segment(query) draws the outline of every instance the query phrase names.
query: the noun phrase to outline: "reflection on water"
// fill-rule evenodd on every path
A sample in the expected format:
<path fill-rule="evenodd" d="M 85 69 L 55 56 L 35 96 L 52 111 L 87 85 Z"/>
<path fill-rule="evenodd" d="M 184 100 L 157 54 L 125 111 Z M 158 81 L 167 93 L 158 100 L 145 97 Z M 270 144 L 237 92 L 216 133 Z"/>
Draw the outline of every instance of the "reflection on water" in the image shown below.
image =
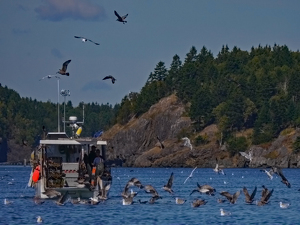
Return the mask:
<path fill-rule="evenodd" d="M 224 169 L 226 175 L 218 175 L 210 168 L 195 170 L 192 177 L 184 185 L 183 183 L 190 174 L 193 168 L 112 168 L 113 182 L 108 200 L 98 205 L 73 205 L 69 202 L 64 206 L 58 206 L 51 200 L 47 200 L 43 205 L 36 205 L 33 200 L 34 190 L 26 187 L 31 167 L 24 167 L 0 166 L 0 202 L 1 206 L 0 215 L 0 224 L 35 224 L 38 216 L 42 216 L 43 224 L 118 224 L 122 223 L 129 224 L 219 224 L 299 224 L 300 192 L 299 175 L 300 169 L 282 169 L 285 175 L 293 187 L 288 188 L 280 182 L 280 178 L 276 176 L 272 180 L 268 179 L 267 175 L 257 169 Z M 152 196 L 135 187 L 131 189 L 138 192 L 133 205 L 123 206 L 120 195 L 127 181 L 133 177 L 137 177 L 144 185 L 149 184 L 155 187 L 162 199 L 158 199 L 155 204 L 139 204 L 138 200 L 145 201 L 150 199 Z M 251 192 L 257 185 L 257 192 L 255 200 L 260 200 L 263 184 L 270 190 L 275 189 L 269 204 L 261 207 L 254 205 L 245 204 L 245 197 L 241 190 L 244 186 Z M 227 191 L 232 194 L 239 190 L 242 192 L 236 204 L 218 203 L 217 198 L 225 198 L 218 194 L 222 191 Z M 197 187 L 197 181 L 200 185 L 208 184 L 215 188 L 217 192 L 215 196 L 200 195 L 197 191 L 190 196 L 191 191 Z M 174 180 L 173 184 L 174 196 L 161 189 L 167 182 L 172 172 L 174 173 Z M 191 202 L 196 198 L 201 198 L 207 201 L 207 204 L 198 208 L 191 208 Z M 182 205 L 175 205 L 175 196 L 188 200 Z M 279 208 L 279 202 L 290 203 L 290 207 L 286 209 Z M 232 215 L 224 216 L 220 215 L 220 208 Z M 14 202 L 9 205 L 4 205 L 4 198 Z"/>

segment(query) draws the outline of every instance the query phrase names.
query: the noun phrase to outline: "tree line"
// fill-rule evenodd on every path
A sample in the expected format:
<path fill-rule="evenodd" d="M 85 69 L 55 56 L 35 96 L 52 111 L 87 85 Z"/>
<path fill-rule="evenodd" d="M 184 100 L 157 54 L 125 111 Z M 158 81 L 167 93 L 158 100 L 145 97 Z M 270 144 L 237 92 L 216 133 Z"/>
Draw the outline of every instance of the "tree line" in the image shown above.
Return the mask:
<path fill-rule="evenodd" d="M 7 139 L 14 139 L 16 143 L 22 145 L 24 141 L 30 146 L 37 146 L 43 134 L 43 127 L 49 132 L 54 132 L 58 130 L 57 116 L 57 103 L 36 101 L 36 99 L 28 98 L 21 98 L 19 94 L 14 90 L 8 88 L 7 86 L 3 87 L 0 86 L 0 137 Z M 119 107 L 119 105 L 112 106 L 111 104 L 85 103 L 81 102 L 77 107 L 73 107 L 72 102 L 68 101 L 65 106 L 66 112 L 66 120 L 68 120 L 69 116 L 77 116 L 79 122 L 83 120 L 83 105 L 85 116 L 83 130 L 81 136 L 92 137 L 97 131 L 109 129 L 115 122 L 115 117 Z M 60 131 L 63 131 L 63 104 L 60 104 Z M 66 132 L 70 137 L 72 134 L 72 130 L 66 123 Z"/>
<path fill-rule="evenodd" d="M 220 141 L 226 141 L 234 146 L 238 142 L 242 142 L 234 137 L 235 132 L 245 129 L 253 128 L 252 144 L 258 144 L 268 142 L 278 135 L 282 130 L 288 127 L 296 127 L 300 125 L 300 51 L 291 51 L 286 45 L 280 46 L 275 44 L 274 46 L 264 46 L 252 47 L 250 51 L 244 51 L 237 47 L 230 50 L 227 45 L 223 46 L 216 58 L 204 45 L 199 53 L 193 45 L 187 54 L 183 62 L 176 53 L 168 69 L 163 61 L 158 62 L 153 72 L 151 72 L 146 83 L 139 93 L 131 93 L 123 98 L 117 116 L 117 122 L 125 123 L 134 116 L 138 116 L 145 112 L 160 99 L 174 93 L 178 96 L 180 100 L 190 105 L 188 113 L 193 122 L 195 131 L 199 131 L 213 123 L 217 124 L 220 131 Z"/>

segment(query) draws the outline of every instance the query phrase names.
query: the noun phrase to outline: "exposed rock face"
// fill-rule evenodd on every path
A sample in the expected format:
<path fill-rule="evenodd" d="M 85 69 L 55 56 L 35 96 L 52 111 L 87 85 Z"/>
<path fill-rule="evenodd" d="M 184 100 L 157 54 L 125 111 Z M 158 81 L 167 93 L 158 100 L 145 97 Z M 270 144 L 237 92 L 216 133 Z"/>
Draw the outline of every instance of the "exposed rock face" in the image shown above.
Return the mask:
<path fill-rule="evenodd" d="M 158 103 L 152 106 L 148 112 L 144 114 L 139 118 L 134 118 L 127 124 L 123 126 L 117 124 L 109 130 L 105 132 L 101 139 L 108 141 L 108 151 L 107 155 L 109 159 L 113 159 L 119 156 L 125 160 L 123 166 L 144 167 L 215 167 L 217 158 L 220 166 L 227 167 L 241 167 L 245 166 L 256 167 L 272 166 L 289 167 L 300 167 L 300 156 L 292 154 L 291 141 L 295 139 L 300 133 L 296 131 L 288 135 L 280 136 L 272 143 L 268 146 L 251 146 L 253 153 L 253 160 L 249 163 L 245 158 L 238 154 L 231 158 L 224 145 L 222 146 L 217 145 L 216 136 L 218 129 L 216 125 L 212 125 L 206 128 L 198 134 L 193 134 L 193 138 L 199 135 L 207 137 L 208 143 L 196 146 L 192 138 L 193 149 L 183 146 L 183 141 L 181 140 L 185 135 L 184 131 L 192 129 L 190 118 L 185 116 L 185 105 L 179 102 L 175 94 L 163 99 Z M 160 147 L 157 137 L 162 141 L 164 148 Z"/>
<path fill-rule="evenodd" d="M 117 155 L 122 155 L 122 157 L 126 159 L 125 165 L 130 166 L 151 166 L 157 160 L 172 153 L 176 150 L 171 147 L 176 139 L 178 134 L 182 129 L 190 126 L 191 122 L 188 117 L 181 117 L 185 110 L 183 106 L 174 95 L 173 95 L 163 99 L 157 104 L 151 107 L 149 111 L 141 116 L 139 119 L 134 119 L 123 127 L 115 126 L 109 131 L 105 133 L 102 138 L 108 141 L 108 149 L 110 150 L 108 153 L 108 157 L 114 157 Z M 159 148 L 157 136 L 162 141 L 165 147 L 163 150 Z"/>

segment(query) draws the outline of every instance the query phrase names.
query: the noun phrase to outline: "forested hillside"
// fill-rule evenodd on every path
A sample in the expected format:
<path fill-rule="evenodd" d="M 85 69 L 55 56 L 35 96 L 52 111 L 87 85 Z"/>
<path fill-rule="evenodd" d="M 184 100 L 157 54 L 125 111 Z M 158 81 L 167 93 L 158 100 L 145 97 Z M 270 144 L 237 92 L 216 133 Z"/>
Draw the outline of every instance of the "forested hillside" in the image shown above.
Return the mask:
<path fill-rule="evenodd" d="M 6 87 L 0 87 L 0 139 L 15 140 L 16 144 L 23 145 L 23 140 L 26 141 L 26 144 L 33 147 L 37 145 L 42 133 L 42 127 L 45 126 L 46 130 L 52 132 L 57 130 L 57 103 L 46 102 L 42 102 L 28 98 L 21 98 L 17 92 L 5 86 Z M 80 103 L 77 107 L 73 107 L 70 100 L 66 105 L 66 117 L 68 121 L 69 116 L 78 116 L 78 121 L 82 121 L 83 117 L 83 106 L 84 104 L 85 121 L 82 133 L 82 136 L 91 136 L 97 131 L 106 129 L 113 125 L 118 105 L 113 106 L 108 104 L 86 103 Z M 72 130 L 66 124 L 66 132 L 70 135 Z M 60 106 L 61 119 L 63 116 L 63 103 Z M 61 123 L 61 132 L 63 129 L 63 123 Z"/>
<path fill-rule="evenodd" d="M 236 137 L 236 133 L 253 127 L 253 134 L 249 144 L 259 144 L 269 142 L 274 138 L 284 129 L 288 127 L 296 127 L 300 125 L 300 53 L 291 51 L 287 46 L 253 46 L 250 51 L 244 51 L 236 47 L 230 50 L 227 46 L 223 46 L 218 55 L 214 56 L 205 46 L 198 52 L 193 46 L 182 61 L 178 55 L 174 56 L 171 64 L 168 68 L 163 61 L 159 61 L 139 93 L 133 92 L 123 98 L 120 104 L 115 105 L 91 103 L 80 103 L 78 107 L 73 107 L 70 100 L 66 105 L 66 119 L 70 116 L 77 116 L 80 122 L 82 118 L 82 106 L 85 105 L 85 123 L 82 136 L 91 136 L 98 130 L 106 130 L 116 123 L 123 125 L 134 117 L 138 118 L 162 98 L 174 94 L 187 106 L 186 113 L 192 119 L 193 129 L 196 133 L 211 124 L 216 124 L 218 128 L 220 145 L 225 142 L 229 144 L 231 148 L 237 151 L 248 141 L 243 137 Z M 42 125 L 49 131 L 57 131 L 57 103 L 41 102 L 27 98 L 21 98 L 17 92 L 6 87 L 0 87 L 0 137 L 9 140 L 15 140 L 16 144 L 22 144 L 22 140 L 26 140 L 29 146 L 34 146 L 42 133 Z M 295 150 L 300 150 L 300 140 L 297 139 Z M 63 115 L 63 107 L 61 103 L 61 116 Z M 70 135 L 70 128 L 66 130 Z"/>
<path fill-rule="evenodd" d="M 223 46 L 216 58 L 209 50 L 203 47 L 198 54 L 196 47 L 192 47 L 182 62 L 178 55 L 174 56 L 171 64 L 168 69 L 163 61 L 158 62 L 140 93 L 132 93 L 123 99 L 117 117 L 117 122 L 124 124 L 134 116 L 137 117 L 146 111 L 161 98 L 175 93 L 182 102 L 189 103 L 188 115 L 192 120 L 196 132 L 213 123 L 217 124 L 220 131 L 220 142 L 226 141 L 233 146 L 244 141 L 232 136 L 238 131 L 250 128 L 254 129 L 252 140 L 253 145 L 270 141 L 284 129 L 288 127 L 297 127 L 300 123 L 300 53 L 291 51 L 287 46 L 279 46 L 275 44 L 273 47 L 267 46 L 252 47 L 250 52 L 234 47 L 231 51 L 227 46 Z"/>

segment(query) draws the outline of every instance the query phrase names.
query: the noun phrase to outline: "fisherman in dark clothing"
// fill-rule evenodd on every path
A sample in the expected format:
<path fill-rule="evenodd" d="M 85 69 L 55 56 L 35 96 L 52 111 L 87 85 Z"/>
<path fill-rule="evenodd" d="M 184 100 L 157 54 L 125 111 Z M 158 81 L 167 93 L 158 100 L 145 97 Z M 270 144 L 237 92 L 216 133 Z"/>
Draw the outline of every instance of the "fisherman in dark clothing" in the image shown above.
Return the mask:
<path fill-rule="evenodd" d="M 89 154 L 88 158 L 90 167 L 91 167 L 92 169 L 94 160 L 96 157 L 96 147 L 94 146 L 92 146 L 91 152 Z"/>
<path fill-rule="evenodd" d="M 86 152 L 85 151 L 83 160 L 84 162 L 86 167 L 86 169 L 89 163 L 89 158 Z"/>

